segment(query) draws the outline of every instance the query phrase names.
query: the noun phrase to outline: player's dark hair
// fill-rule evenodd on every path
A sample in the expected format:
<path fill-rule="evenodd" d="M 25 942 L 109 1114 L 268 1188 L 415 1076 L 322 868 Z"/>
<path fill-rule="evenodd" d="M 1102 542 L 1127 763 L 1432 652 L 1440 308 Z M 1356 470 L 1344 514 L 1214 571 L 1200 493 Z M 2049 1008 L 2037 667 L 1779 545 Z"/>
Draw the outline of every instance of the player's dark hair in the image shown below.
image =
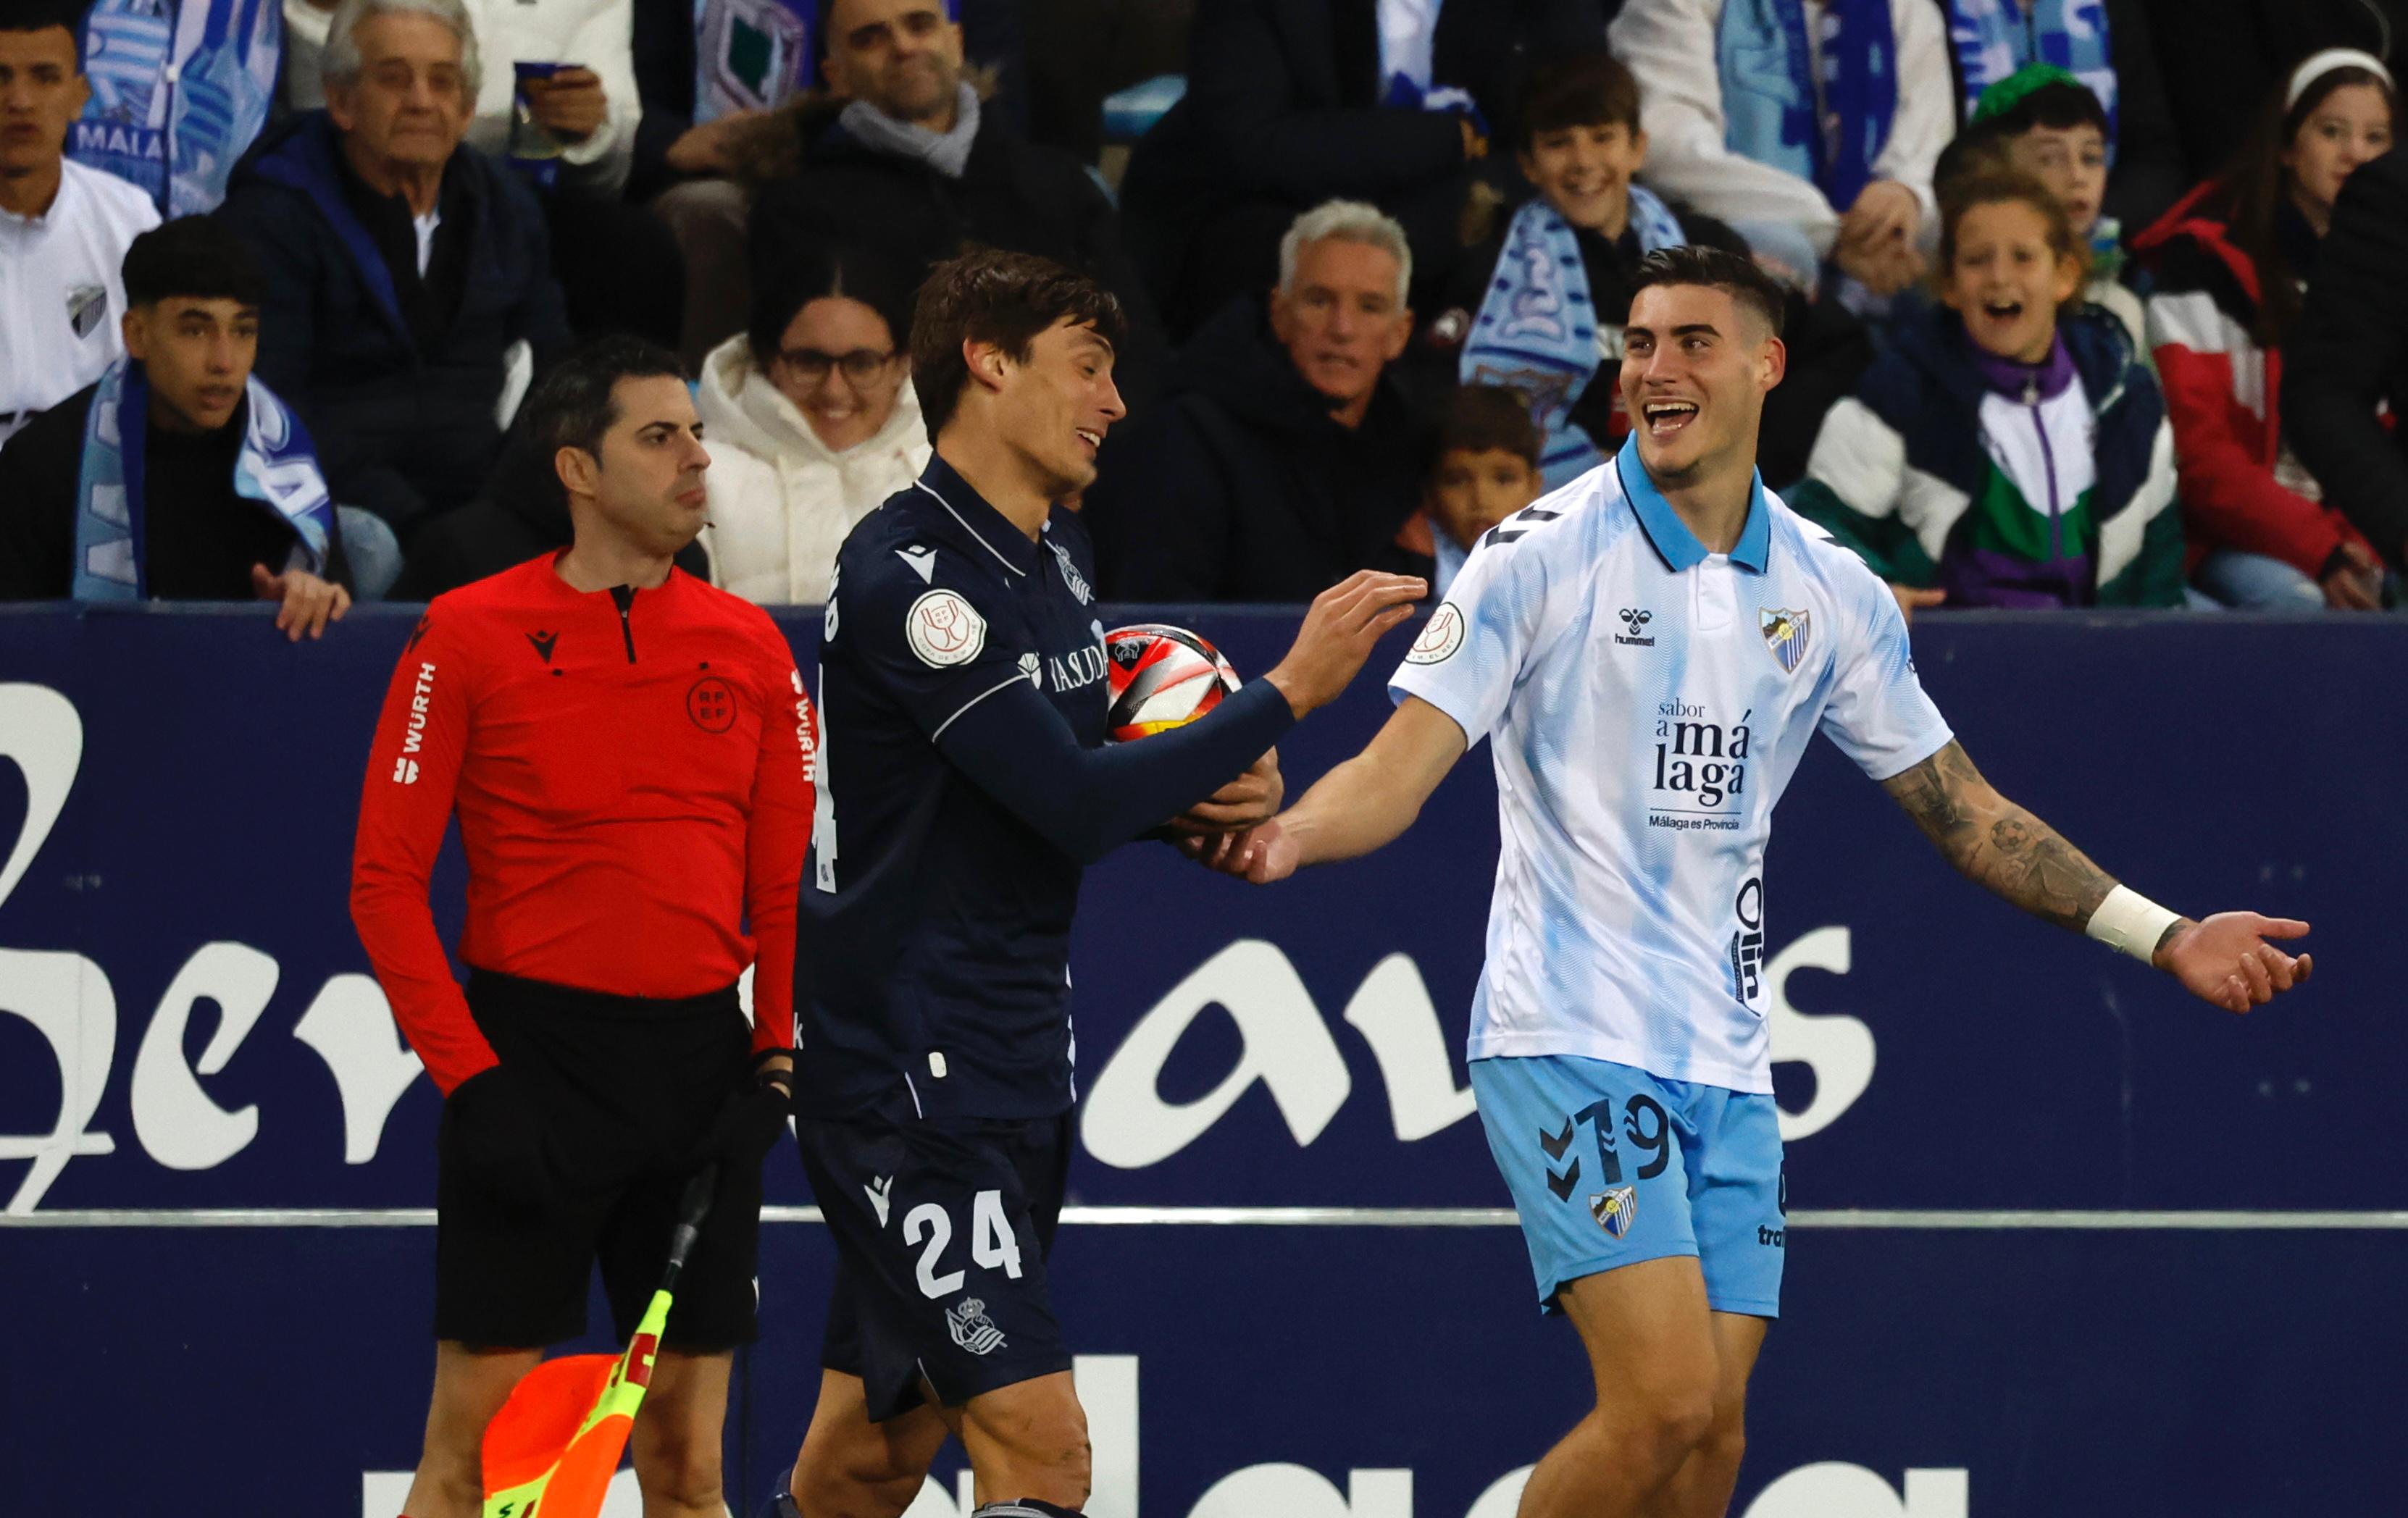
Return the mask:
<path fill-rule="evenodd" d="M 1656 286 L 1701 286 L 1718 289 L 1763 322 L 1775 338 L 1783 334 L 1786 298 L 1783 287 L 1749 257 L 1720 249 L 1695 244 L 1656 250 L 1641 258 L 1631 284 L 1633 302 L 1641 291 Z"/>
<path fill-rule="evenodd" d="M 1446 452 L 1458 451 L 1475 453 L 1499 450 L 1516 455 L 1534 470 L 1539 466 L 1541 440 L 1525 394 L 1516 389 L 1494 385 L 1476 384 L 1461 386 L 1450 395 L 1439 419 L 1432 456 L 1432 466 Z"/>
<path fill-rule="evenodd" d="M 122 279 L 128 306 L 147 306 L 176 297 L 191 299 L 229 299 L 248 307 L 258 307 L 264 300 L 265 281 L 245 243 L 222 223 L 208 216 L 191 215 L 170 220 L 137 236 L 128 247 L 122 267 Z"/>
<path fill-rule="evenodd" d="M 92 0 L 11 0 L 0 5 L 0 32 L 37 33 L 55 27 L 64 28 L 70 36 L 75 50 L 77 69 L 80 73 L 85 67 L 85 17 Z"/>
<path fill-rule="evenodd" d="M 1060 322 L 1089 327 L 1116 347 L 1125 336 L 1125 318 L 1117 297 L 1095 279 L 1038 255 L 976 247 L 936 266 L 919 291 L 910 337 L 913 380 L 932 442 L 950 421 L 969 380 L 964 345 L 973 341 L 992 344 L 1025 363 L 1034 338 Z"/>
<path fill-rule="evenodd" d="M 580 347 L 543 376 L 527 397 L 523 423 L 565 506 L 566 493 L 550 461 L 561 448 L 578 448 L 598 458 L 604 437 L 621 418 L 613 391 L 622 380 L 669 377 L 690 383 L 693 376 L 681 357 L 657 344 L 629 335 L 611 335 Z"/>
<path fill-rule="evenodd" d="M 1619 125 L 1635 134 L 1640 128 L 1641 87 L 1627 67 L 1604 48 L 1578 51 L 1542 64 L 1533 69 L 1519 93 L 1512 147 L 1517 151 L 1528 151 L 1539 134 L 1576 127 Z"/>
<path fill-rule="evenodd" d="M 896 261 L 851 245 L 814 242 L 781 254 L 773 265 L 756 269 L 754 295 L 747 329 L 748 343 L 755 366 L 766 370 L 783 347 L 783 335 L 800 310 L 815 300 L 837 297 L 856 301 L 873 309 L 887 324 L 890 345 L 897 351 L 907 350 L 910 338 L 911 295 L 908 279 L 896 272 Z"/>

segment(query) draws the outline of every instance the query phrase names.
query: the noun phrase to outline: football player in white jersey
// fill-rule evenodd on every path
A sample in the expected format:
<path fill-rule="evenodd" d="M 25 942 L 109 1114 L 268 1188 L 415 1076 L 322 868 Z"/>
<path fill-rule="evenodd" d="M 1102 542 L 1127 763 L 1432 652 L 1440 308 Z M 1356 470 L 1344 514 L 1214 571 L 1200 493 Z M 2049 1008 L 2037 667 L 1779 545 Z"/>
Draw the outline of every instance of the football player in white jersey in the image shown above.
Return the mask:
<path fill-rule="evenodd" d="M 2168 970 L 2202 999 L 2239 1013 L 2305 980 L 2312 966 L 2266 941 L 2304 935 L 2306 924 L 2233 911 L 2193 922 L 2120 885 L 2053 829 L 1985 781 L 1919 686 L 1897 600 L 1862 563 L 1767 493 L 1753 468 L 1763 397 L 1784 376 L 1780 291 L 1743 257 L 1688 247 L 1651 254 L 1636 283 L 1619 382 L 1635 434 L 1616 458 L 1506 521 L 1475 550 L 1391 684 L 1399 708 L 1364 753 L 1333 770 L 1287 812 L 1244 835 L 1190 847 L 1218 867 L 1267 883 L 1308 864 L 1359 856 L 1397 838 L 1472 740 L 1490 738 L 1499 794 L 1501 853 L 1468 1053 L 1483 1124 L 1525 1228 L 1541 1306 L 1570 1317 L 1593 1361 L 1598 1404 L 1537 1466 L 1521 1498 L 1521 1518 L 1713 1518 L 1727 1511 L 1742 1459 L 1744 1387 L 1777 1302 L 1783 1248 L 1781 1159 L 1760 972 L 1766 930 L 1761 865 L 1773 804 L 1818 728 L 1886 789 L 1959 871 L 2010 903 Z"/>

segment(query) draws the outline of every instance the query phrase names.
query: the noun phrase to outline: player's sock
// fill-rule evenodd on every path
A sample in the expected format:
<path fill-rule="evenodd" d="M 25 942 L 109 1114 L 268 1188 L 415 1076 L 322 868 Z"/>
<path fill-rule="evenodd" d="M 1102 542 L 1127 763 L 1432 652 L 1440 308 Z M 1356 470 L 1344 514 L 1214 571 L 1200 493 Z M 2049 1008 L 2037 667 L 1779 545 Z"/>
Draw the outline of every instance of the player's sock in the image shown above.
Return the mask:
<path fill-rule="evenodd" d="M 1084 1518 L 1079 1510 L 1067 1508 L 1034 1498 L 1023 1498 L 1015 1501 L 988 1504 L 975 1510 L 970 1518 Z"/>

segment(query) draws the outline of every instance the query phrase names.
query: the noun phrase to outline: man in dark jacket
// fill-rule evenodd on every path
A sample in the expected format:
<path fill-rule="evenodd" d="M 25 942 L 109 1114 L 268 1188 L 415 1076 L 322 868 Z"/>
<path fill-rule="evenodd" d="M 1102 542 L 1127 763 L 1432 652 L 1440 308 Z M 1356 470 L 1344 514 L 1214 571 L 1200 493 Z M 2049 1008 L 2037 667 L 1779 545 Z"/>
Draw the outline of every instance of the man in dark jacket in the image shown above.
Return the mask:
<path fill-rule="evenodd" d="M 97 380 L 41 414 L 0 449 L 0 600 L 272 600 L 280 603 L 278 627 L 293 638 L 319 636 L 350 607 L 349 576 L 336 511 L 304 431 L 251 369 L 258 331 L 262 279 L 237 241 L 210 220 L 187 216 L 136 236 L 122 263 L 124 353 Z"/>
<path fill-rule="evenodd" d="M 1160 602 L 1305 602 L 1358 569 L 1411 570 L 1412 563 L 1394 539 L 1418 506 L 1424 451 L 1408 405 L 1387 370 L 1409 340 L 1412 317 L 1404 301 L 1412 263 L 1402 228 L 1366 203 L 1334 202 L 1297 218 L 1281 247 L 1282 278 L 1266 312 L 1256 299 L 1235 301 L 1182 351 L 1161 402 L 1111 440 L 1085 505 L 1107 598 Z"/>
<path fill-rule="evenodd" d="M 2340 508 L 2395 568 L 2408 567 L 2408 436 L 2386 423 L 2377 408 L 2386 403 L 2394 419 L 2408 409 L 2408 285 L 2400 276 L 2408 264 L 2408 147 L 2401 147 L 2356 169 L 2345 181 L 2317 255 L 2302 309 L 2283 354 L 2281 410 L 2286 434 L 2301 465 L 2324 486 L 2324 501 Z"/>
<path fill-rule="evenodd" d="M 308 421 L 337 498 L 375 510 L 407 541 L 428 517 L 465 503 L 479 492 L 499 449 L 497 411 L 513 343 L 527 341 L 539 370 L 570 346 L 560 292 L 552 275 L 543 214 L 529 189 L 463 142 L 478 83 L 464 61 L 464 36 L 433 13 L 367 10 L 327 47 L 327 110 L 301 113 L 264 136 L 236 171 L 222 217 L 252 249 L 267 279 L 257 370 Z"/>
<path fill-rule="evenodd" d="M 1486 154 L 1491 136 L 1511 137 L 1511 108 L 1519 78 L 1534 61 L 1567 48 L 1604 45 L 1597 0 L 1452 0 L 1426 6 L 1434 21 L 1414 39 L 1383 44 L 1377 7 L 1364 0 L 1222 0 L 1198 7 L 1190 36 L 1187 95 L 1137 148 L 1123 192 L 1133 247 L 1177 340 L 1236 294 L 1266 289 L 1282 232 L 1298 212 L 1336 196 L 1375 203 L 1404 225 L 1425 280 L 1444 276 L 1468 191 L 1476 179 L 1510 179 L 1511 165 Z"/>
<path fill-rule="evenodd" d="M 940 0 L 832 0 L 826 8 L 824 71 L 831 98 L 804 105 L 792 118 L 802 137 L 799 169 L 760 190 L 750 222 L 755 268 L 769 266 L 805 242 L 833 240 L 891 251 L 913 265 L 913 280 L 968 243 L 1041 255 L 1087 274 L 1113 290 L 1129 319 L 1129 338 L 1116 363 L 1115 379 L 1134 410 L 1158 373 L 1161 342 L 1150 302 L 1121 246 L 1115 211 L 1101 188 L 1068 154 L 1028 143 L 964 78 L 963 28 L 946 18 Z"/>

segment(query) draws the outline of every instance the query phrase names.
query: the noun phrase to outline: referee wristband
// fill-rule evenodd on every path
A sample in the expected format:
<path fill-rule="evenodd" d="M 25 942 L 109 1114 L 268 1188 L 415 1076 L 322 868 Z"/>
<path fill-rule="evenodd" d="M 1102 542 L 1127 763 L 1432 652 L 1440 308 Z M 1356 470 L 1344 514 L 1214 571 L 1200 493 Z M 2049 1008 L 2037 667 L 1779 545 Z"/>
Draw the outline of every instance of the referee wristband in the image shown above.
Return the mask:
<path fill-rule="evenodd" d="M 2085 935 L 2146 964 L 2152 964 L 2157 948 L 2169 928 L 2181 920 L 2179 915 L 2121 884 L 2114 887 L 2086 924 Z"/>

